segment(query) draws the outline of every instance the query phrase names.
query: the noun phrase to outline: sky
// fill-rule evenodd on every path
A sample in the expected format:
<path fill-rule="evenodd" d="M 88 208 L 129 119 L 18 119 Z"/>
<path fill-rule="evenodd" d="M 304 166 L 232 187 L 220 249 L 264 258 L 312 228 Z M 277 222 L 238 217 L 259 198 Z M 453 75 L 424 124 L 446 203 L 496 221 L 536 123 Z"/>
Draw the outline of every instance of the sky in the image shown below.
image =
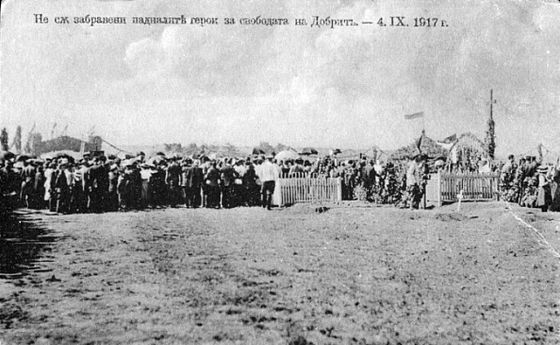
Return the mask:
<path fill-rule="evenodd" d="M 175 142 L 253 146 L 262 141 L 298 146 L 394 149 L 412 142 L 424 125 L 427 135 L 438 140 L 455 133 L 471 132 L 483 139 L 489 112 L 490 89 L 494 89 L 497 154 L 528 152 L 542 142 L 547 149 L 560 153 L 560 4 L 537 1 L 380 1 L 215 0 L 196 1 L 168 0 L 95 1 L 91 0 L 2 0 L 0 31 L 0 125 L 13 134 L 17 125 L 23 126 L 24 137 L 33 124 L 47 138 L 55 122 L 57 134 L 68 124 L 67 134 L 83 139 L 93 126 L 96 134 L 117 145 L 150 145 Z M 448 28 L 382 27 L 375 25 L 331 28 L 294 25 L 294 18 L 305 18 L 310 24 L 313 16 L 354 19 L 357 23 L 404 15 L 412 25 L 412 17 L 434 17 L 447 20 Z M 220 17 L 219 26 L 181 25 L 132 25 L 132 16 L 180 16 Z M 82 16 L 87 15 L 127 16 L 128 25 L 58 25 L 52 20 L 57 16 Z M 289 18 L 289 26 L 251 26 L 238 24 L 238 18 L 258 17 Z M 50 17 L 49 24 L 35 24 L 36 12 Z M 404 120 L 404 115 L 424 111 L 424 119 Z M 223 17 L 236 17 L 236 25 L 223 25 Z"/>

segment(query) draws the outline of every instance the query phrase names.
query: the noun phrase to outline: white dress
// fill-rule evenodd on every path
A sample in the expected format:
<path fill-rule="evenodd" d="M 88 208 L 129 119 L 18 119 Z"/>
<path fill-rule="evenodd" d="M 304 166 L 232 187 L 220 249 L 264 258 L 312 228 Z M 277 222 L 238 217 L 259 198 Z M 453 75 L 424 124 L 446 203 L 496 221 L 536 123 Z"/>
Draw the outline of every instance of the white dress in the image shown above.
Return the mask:
<path fill-rule="evenodd" d="M 45 191 L 44 200 L 46 201 L 50 200 L 51 196 L 50 192 L 51 186 L 51 182 L 54 170 L 51 168 L 47 168 L 44 173 L 45 177 L 44 188 L 45 186 Z"/>

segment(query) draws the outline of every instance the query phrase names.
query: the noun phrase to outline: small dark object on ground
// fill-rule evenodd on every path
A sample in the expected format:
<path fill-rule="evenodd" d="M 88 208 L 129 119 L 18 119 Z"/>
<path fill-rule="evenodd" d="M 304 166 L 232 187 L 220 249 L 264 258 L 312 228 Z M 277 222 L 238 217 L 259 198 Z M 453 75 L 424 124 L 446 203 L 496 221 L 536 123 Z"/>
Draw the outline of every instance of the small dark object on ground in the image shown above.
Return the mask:
<path fill-rule="evenodd" d="M 46 281 L 51 282 L 59 282 L 62 280 L 55 277 L 57 276 L 53 275 L 51 277 L 46 279 Z"/>

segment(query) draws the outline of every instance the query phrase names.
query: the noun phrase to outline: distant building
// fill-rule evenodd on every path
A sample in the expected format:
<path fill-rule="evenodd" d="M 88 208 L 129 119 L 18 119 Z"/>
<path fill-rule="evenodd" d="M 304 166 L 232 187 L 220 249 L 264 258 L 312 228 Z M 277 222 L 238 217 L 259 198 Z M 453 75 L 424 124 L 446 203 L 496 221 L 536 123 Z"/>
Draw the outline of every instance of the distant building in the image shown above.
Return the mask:
<path fill-rule="evenodd" d="M 72 151 L 79 152 L 83 149 L 84 152 L 93 151 L 97 151 L 102 150 L 102 138 L 98 136 L 91 136 L 87 142 L 82 140 L 68 136 L 61 136 L 56 138 L 44 141 L 34 143 L 33 148 L 34 152 L 30 152 L 34 155 L 40 155 L 44 153 L 56 151 L 62 151 L 67 150 Z"/>

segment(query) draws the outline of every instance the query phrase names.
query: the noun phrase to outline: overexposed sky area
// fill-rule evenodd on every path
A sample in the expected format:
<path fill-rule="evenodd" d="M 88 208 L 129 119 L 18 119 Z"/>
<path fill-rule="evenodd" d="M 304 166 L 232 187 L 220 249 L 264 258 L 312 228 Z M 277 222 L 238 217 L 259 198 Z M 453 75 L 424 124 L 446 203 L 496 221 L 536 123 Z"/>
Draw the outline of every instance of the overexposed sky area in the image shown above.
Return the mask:
<path fill-rule="evenodd" d="M 551 150 L 560 150 L 560 4 L 540 1 L 369 1 L 296 1 L 230 1 L 140 0 L 123 1 L 55 0 L 50 1 L 2 0 L 0 36 L 0 124 L 13 133 L 16 125 L 23 125 L 24 138 L 33 123 L 47 138 L 55 122 L 59 131 L 68 123 L 67 134 L 82 138 L 93 125 L 97 134 L 118 145 L 154 144 L 168 142 L 227 143 L 251 146 L 263 141 L 299 146 L 366 148 L 376 145 L 389 150 L 409 143 L 421 132 L 422 120 L 405 121 L 404 115 L 424 110 L 426 133 L 434 139 L 469 131 L 483 138 L 488 115 L 490 89 L 494 88 L 498 155 L 526 152 L 541 143 Z M 234 17 L 236 25 L 201 26 L 197 25 L 132 25 L 132 16 Z M 448 28 L 382 27 L 360 23 L 390 16 L 405 16 L 412 27 L 414 16 L 445 18 Z M 128 25 L 54 24 L 54 16 L 125 16 Z M 294 18 L 306 18 L 309 23 L 313 17 L 352 18 L 361 25 L 331 29 L 294 26 Z M 240 26 L 238 18 L 258 16 L 289 19 L 289 26 Z M 50 17 L 49 24 L 35 24 L 36 12 Z"/>

